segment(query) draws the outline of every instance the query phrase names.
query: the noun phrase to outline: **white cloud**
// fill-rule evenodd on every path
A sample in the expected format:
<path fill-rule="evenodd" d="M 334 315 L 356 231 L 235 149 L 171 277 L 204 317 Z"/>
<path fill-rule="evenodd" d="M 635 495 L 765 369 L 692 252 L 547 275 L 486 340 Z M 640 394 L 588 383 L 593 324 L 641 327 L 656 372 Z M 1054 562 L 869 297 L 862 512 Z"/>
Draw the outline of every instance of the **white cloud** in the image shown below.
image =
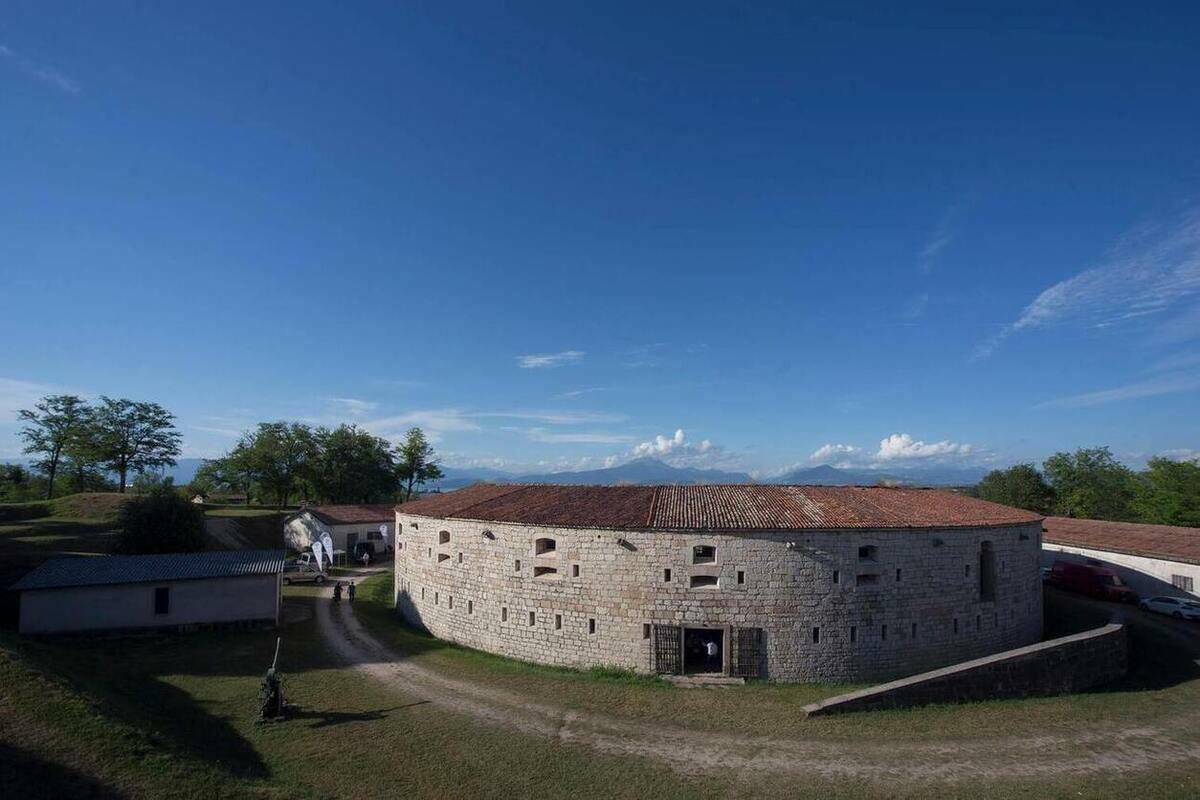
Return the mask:
<path fill-rule="evenodd" d="M 568 350 L 563 352 L 547 354 L 530 354 L 517 356 L 516 360 L 519 367 L 524 369 L 555 368 L 579 362 L 584 356 L 585 352 L 576 350 Z"/>
<path fill-rule="evenodd" d="M 665 362 L 667 343 L 657 342 L 638 346 L 626 352 L 624 366 L 631 368 L 650 368 L 660 366 Z"/>
<path fill-rule="evenodd" d="M 6 45 L 0 44 L 0 60 L 11 65 L 22 73 L 68 94 L 78 94 L 82 89 L 77 81 L 50 66 L 38 63 L 18 53 Z"/>
<path fill-rule="evenodd" d="M 1073 395 L 1038 403 L 1034 408 L 1073 408 L 1086 407 L 1133 399 L 1200 390 L 1200 375 L 1184 373 L 1176 373 L 1161 376 L 1108 389 Z"/>
<path fill-rule="evenodd" d="M 543 443 L 610 444 L 616 444 L 630 441 L 633 437 L 625 435 L 607 432 L 552 432 L 544 428 L 534 427 L 523 432 L 532 440 Z"/>
<path fill-rule="evenodd" d="M 907 433 L 898 433 L 889 436 L 881 440 L 878 452 L 873 456 L 877 461 L 886 462 L 905 460 L 951 459 L 969 456 L 973 451 L 972 445 L 944 440 L 940 442 L 927 443 L 917 440 Z"/>
<path fill-rule="evenodd" d="M 7 378 L 0 378 L 0 421 L 12 422 L 18 420 L 18 411 L 22 409 L 31 409 L 43 396 L 62 393 L 60 389 L 46 384 Z"/>
<path fill-rule="evenodd" d="M 1200 209 L 1191 209 L 1173 224 L 1145 226 L 1123 238 L 1103 263 L 1045 289 L 1022 312 L 1018 318 L 976 348 L 972 359 L 988 358 L 1007 338 L 1019 333 L 1061 324 L 1090 325 L 1096 327 L 1107 327 L 1170 310 L 1182 301 L 1200 292 Z M 1183 317 L 1180 326 L 1185 336 L 1197 328 L 1189 317 Z M 1165 335 L 1175 340 L 1181 335 L 1179 331 L 1167 331 Z"/>
<path fill-rule="evenodd" d="M 559 400 L 568 399 L 572 399 L 589 394 L 608 391 L 606 387 L 591 387 L 589 388 L 580 389 L 564 392 L 556 395 L 551 399 Z"/>
<path fill-rule="evenodd" d="M 1175 461 L 1183 461 L 1200 463 L 1200 450 L 1185 448 L 1177 448 L 1163 451 L 1157 454 L 1160 457 Z"/>
<path fill-rule="evenodd" d="M 328 401 L 343 411 L 342 412 L 356 418 L 364 416 L 378 408 L 379 403 L 353 398 L 343 398 L 333 397 Z"/>
<path fill-rule="evenodd" d="M 809 456 L 810 463 L 817 464 L 829 464 L 836 467 L 841 467 L 861 465 L 866 455 L 862 449 L 851 445 L 829 443 L 820 447 Z"/>

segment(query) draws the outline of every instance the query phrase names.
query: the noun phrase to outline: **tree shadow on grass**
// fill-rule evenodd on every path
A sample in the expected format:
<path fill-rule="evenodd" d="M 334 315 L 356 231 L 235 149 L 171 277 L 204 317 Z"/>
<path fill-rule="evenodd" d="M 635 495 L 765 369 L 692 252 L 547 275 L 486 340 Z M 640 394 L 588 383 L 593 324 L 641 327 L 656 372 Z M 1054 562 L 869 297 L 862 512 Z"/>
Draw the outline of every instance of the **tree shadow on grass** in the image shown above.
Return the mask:
<path fill-rule="evenodd" d="M 47 760 L 36 754 L 5 742 L 0 742 L 0 783 L 5 797 L 24 800 L 56 799 L 73 800 L 77 798 L 122 798 L 127 796 L 112 787 L 106 786 L 90 776 L 69 767 Z"/>

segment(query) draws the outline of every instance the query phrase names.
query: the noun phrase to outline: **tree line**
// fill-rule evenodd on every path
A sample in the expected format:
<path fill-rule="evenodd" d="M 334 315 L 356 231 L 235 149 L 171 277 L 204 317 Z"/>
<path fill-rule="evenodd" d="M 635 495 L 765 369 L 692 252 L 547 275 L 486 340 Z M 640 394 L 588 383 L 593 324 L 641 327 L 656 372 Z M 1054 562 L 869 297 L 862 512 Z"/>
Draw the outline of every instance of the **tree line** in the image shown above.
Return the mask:
<path fill-rule="evenodd" d="M 45 499 L 53 499 L 57 482 L 62 479 L 71 491 L 113 488 L 108 475 L 117 475 L 117 490 L 124 493 L 129 476 L 174 465 L 181 452 L 181 436 L 174 426 L 174 416 L 158 404 L 102 396 L 97 404 L 90 404 L 76 395 L 51 395 L 42 398 L 33 408 L 19 410 L 18 417 L 25 424 L 18 433 L 24 444 L 23 453 L 35 455 L 32 467 L 44 477 Z M 30 485 L 30 478 L 19 465 L 7 465 L 0 477 L 11 495 L 17 493 L 15 487 Z"/>
<path fill-rule="evenodd" d="M 1175 461 L 1164 458 L 1151 458 L 1143 471 L 1134 471 L 1115 459 L 1107 446 L 1054 454 L 1045 460 L 1040 471 L 1031 462 L 989 472 L 971 492 L 977 497 L 1047 515 L 1196 527 L 1200 527 L 1200 464 L 1193 461 Z"/>
<path fill-rule="evenodd" d="M 354 425 L 343 424 L 335 428 L 313 427 L 300 422 L 265 422 L 243 435 L 232 449 L 221 458 L 205 461 L 188 488 L 207 495 L 217 491 L 237 492 L 281 507 L 295 501 L 331 503 L 363 503 L 408 500 L 416 489 L 443 476 L 432 448 L 420 427 L 410 429 L 398 447 Z"/>

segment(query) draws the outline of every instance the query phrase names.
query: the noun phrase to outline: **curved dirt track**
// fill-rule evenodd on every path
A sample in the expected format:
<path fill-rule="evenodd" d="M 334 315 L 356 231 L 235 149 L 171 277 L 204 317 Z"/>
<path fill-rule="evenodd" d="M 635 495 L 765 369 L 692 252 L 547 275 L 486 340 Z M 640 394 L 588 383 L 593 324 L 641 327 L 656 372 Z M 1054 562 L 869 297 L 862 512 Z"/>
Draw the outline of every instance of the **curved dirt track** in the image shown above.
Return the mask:
<path fill-rule="evenodd" d="M 323 638 L 341 659 L 368 675 L 443 708 L 500 727 L 591 748 L 608 755 L 649 757 L 692 775 L 699 770 L 747 770 L 747 774 L 803 775 L 826 778 L 939 780 L 950 784 L 964 778 L 1032 778 L 1051 775 L 1113 773 L 1200 762 L 1200 743 L 1182 735 L 1195 723 L 1194 717 L 1177 721 L 1176 729 L 1148 726 L 1078 732 L 1069 736 L 989 737 L 974 740 L 948 739 L 944 741 L 859 740 L 852 743 L 815 739 L 762 737 L 698 731 L 567 709 L 524 695 L 451 678 L 421 666 L 389 650 L 361 626 L 348 603 L 336 605 L 320 597 L 316 602 L 316 616 Z"/>

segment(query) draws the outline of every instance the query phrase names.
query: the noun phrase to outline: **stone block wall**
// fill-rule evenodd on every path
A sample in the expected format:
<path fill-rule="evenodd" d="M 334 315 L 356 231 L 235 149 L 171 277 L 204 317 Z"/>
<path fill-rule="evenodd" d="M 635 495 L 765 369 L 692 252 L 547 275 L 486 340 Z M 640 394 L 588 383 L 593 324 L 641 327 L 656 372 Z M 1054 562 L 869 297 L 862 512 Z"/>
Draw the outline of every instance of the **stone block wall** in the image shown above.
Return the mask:
<path fill-rule="evenodd" d="M 1001 653 L 832 698 L 805 707 L 806 715 L 817 715 L 909 707 L 937 703 L 952 703 L 1073 693 L 1110 683 L 1126 675 L 1128 667 L 1128 644 L 1125 625 L 1115 622 L 1101 628 Z"/>
<path fill-rule="evenodd" d="M 1041 636 L 1040 524 L 962 529 L 856 530 L 713 533 L 571 529 L 405 515 L 397 512 L 396 607 L 405 618 L 443 639 L 522 660 L 571 667 L 614 666 L 647 673 L 653 669 L 651 626 L 657 624 L 711 628 L 762 628 L 767 679 L 791 681 L 852 681 L 889 679 L 1035 642 Z M 980 544 L 987 541 L 994 556 L 994 597 L 980 597 Z M 693 550 L 698 544 L 714 548 L 712 563 L 696 563 Z"/>

